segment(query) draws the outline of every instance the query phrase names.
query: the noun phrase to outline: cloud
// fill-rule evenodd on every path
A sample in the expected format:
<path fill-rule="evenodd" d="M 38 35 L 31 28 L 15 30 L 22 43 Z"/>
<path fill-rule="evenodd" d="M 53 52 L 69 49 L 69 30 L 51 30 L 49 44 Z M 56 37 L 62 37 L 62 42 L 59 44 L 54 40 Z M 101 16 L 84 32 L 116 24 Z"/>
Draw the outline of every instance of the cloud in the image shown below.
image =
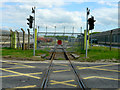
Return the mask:
<path fill-rule="evenodd" d="M 116 8 L 99 8 L 101 9 L 97 9 L 93 10 L 93 14 L 97 17 L 95 18 L 99 20 L 98 22 L 101 24 L 107 25 L 110 24 L 108 25 L 113 24 L 115 24 L 116 26 L 118 19 L 118 9 Z M 105 22 L 107 23 L 104 23 Z"/>
<path fill-rule="evenodd" d="M 97 2 L 100 4 L 111 6 L 118 7 L 118 3 L 115 3 L 115 1 L 111 2 L 109 1 L 101 0 Z"/>
<path fill-rule="evenodd" d="M 45 9 L 39 9 L 38 12 L 38 18 L 42 19 L 40 21 L 46 22 L 57 23 L 76 23 L 77 21 L 81 21 L 81 15 L 80 14 L 82 13 L 78 12 L 71 12 L 63 10 L 56 8 L 58 9 L 51 9 L 53 10 Z"/>
<path fill-rule="evenodd" d="M 65 4 L 63 0 L 57 0 L 59 1 L 53 0 L 3 0 L 0 2 L 4 3 L 8 3 L 9 2 L 16 3 L 14 2 L 20 3 L 24 5 L 26 5 L 21 8 L 26 8 L 27 7 L 28 9 L 28 6 L 35 6 L 41 8 L 48 8 L 57 7 L 61 6 Z"/>
<path fill-rule="evenodd" d="M 97 28 L 99 25 L 99 30 L 101 28 L 103 30 L 107 29 L 108 31 L 108 29 L 118 27 L 118 9 L 116 8 L 101 8 L 97 9 L 94 9 L 92 13 L 93 15 L 94 16 L 95 16 L 96 21 L 95 24 Z M 104 28 L 106 29 L 103 29 Z"/>
<path fill-rule="evenodd" d="M 59 31 L 63 30 L 63 27 L 66 26 L 66 30 L 70 31 L 71 32 L 73 26 L 75 27 L 75 31 L 79 31 L 76 29 L 78 29 L 82 26 L 83 28 L 86 27 L 86 23 L 84 19 L 85 19 L 85 11 L 82 12 L 78 11 L 67 11 L 67 8 L 65 11 L 62 7 L 63 5 L 70 4 L 65 2 L 76 2 L 80 3 L 87 2 L 87 0 L 86 1 L 80 0 L 74 0 L 76 1 L 70 0 L 67 1 L 63 0 L 58 0 L 60 1 L 52 0 L 38 0 L 30 0 L 30 2 L 27 2 L 27 0 L 18 0 L 16 1 L 21 3 L 19 4 L 14 4 L 12 5 L 6 4 L 2 6 L 5 8 L 2 12 L 2 16 L 3 16 L 2 20 L 0 19 L 3 22 L 1 23 L 6 23 L 10 25 L 8 26 L 12 25 L 11 27 L 15 28 L 15 30 L 18 26 L 18 28 L 22 27 L 26 28 L 28 27 L 27 22 L 27 18 L 31 13 L 31 7 L 36 6 L 36 24 L 45 29 L 45 28 L 47 25 L 50 30 L 51 28 L 51 32 L 54 28 L 54 26 L 57 26 L 57 30 Z M 117 8 L 99 8 L 92 10 L 91 14 L 94 16 L 95 16 L 96 21 L 95 26 L 95 28 L 100 30 L 100 26 L 101 27 L 109 27 L 107 28 L 115 27 L 117 26 L 118 16 L 117 12 Z M 106 2 L 104 1 L 103 3 L 102 1 L 98 3 L 105 4 Z M 9 0 L 5 0 L 8 2 L 9 2 Z M 13 0 L 14 3 L 15 0 Z M 96 2 L 98 2 L 97 0 Z M 102 29 L 104 28 L 101 28 Z"/>
<path fill-rule="evenodd" d="M 76 32 L 77 32 L 77 28 L 82 27 L 80 26 L 84 26 L 82 20 L 83 13 L 79 12 L 74 11 L 76 12 L 74 12 L 66 11 L 62 9 L 56 8 L 54 9 L 50 9 L 52 10 L 46 9 L 40 9 L 37 11 L 38 13 L 37 19 L 36 19 L 39 26 L 41 26 L 45 28 L 47 25 L 49 29 L 54 29 L 54 26 L 56 26 L 58 31 L 61 31 L 61 28 L 62 30 L 65 25 L 66 29 L 67 30 L 70 32 L 72 31 L 70 31 L 73 26 L 76 28 Z"/>
<path fill-rule="evenodd" d="M 36 24 L 38 25 L 42 25 L 44 27 L 49 26 L 49 28 L 54 28 L 54 26 L 57 26 L 57 28 L 63 28 L 63 26 L 65 26 L 69 28 L 70 26 L 70 28 L 74 26 L 79 27 L 83 25 L 82 21 L 82 17 L 84 16 L 82 12 L 72 11 L 70 12 L 58 7 L 50 8 L 46 8 L 40 9 L 42 8 L 38 7 L 36 9 Z M 32 5 L 28 5 L 28 3 L 22 3 L 24 4 L 16 5 L 6 5 L 4 6 L 6 9 L 2 11 L 2 17 L 3 15 L 2 22 L 2 23 L 6 23 L 10 25 L 11 23 L 12 27 L 27 27 L 27 18 L 31 13 L 31 9 Z"/>

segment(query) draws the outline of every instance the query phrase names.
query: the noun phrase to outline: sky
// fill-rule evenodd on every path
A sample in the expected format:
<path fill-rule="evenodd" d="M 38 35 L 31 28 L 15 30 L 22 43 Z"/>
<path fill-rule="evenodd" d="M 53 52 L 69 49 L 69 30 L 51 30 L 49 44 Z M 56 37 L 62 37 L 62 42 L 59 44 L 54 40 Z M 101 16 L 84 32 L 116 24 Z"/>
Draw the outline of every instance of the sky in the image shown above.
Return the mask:
<path fill-rule="evenodd" d="M 34 15 L 30 12 L 32 11 L 32 7 L 35 6 L 36 8 L 36 27 L 40 26 L 39 31 L 46 31 L 46 27 L 46 25 L 48 29 L 47 30 L 49 32 L 54 32 L 55 30 L 55 25 L 56 27 L 56 32 L 63 32 L 64 30 L 64 25 L 65 27 L 65 32 L 72 32 L 72 28 L 74 27 L 74 32 L 78 33 L 81 32 L 81 26 L 82 28 L 82 33 L 86 28 L 86 10 L 87 6 L 90 10 L 90 13 L 89 18 L 92 16 L 90 15 L 94 16 L 95 20 L 96 20 L 95 25 L 93 32 L 100 32 L 109 30 L 113 29 L 118 28 L 118 2 L 119 0 L 110 0 L 4 0 L 0 1 L 0 29 L 4 30 L 8 30 L 12 29 L 14 32 L 15 30 L 22 31 L 19 29 L 23 28 L 27 33 L 27 28 L 29 28 L 27 24 L 28 23 L 27 19 L 29 16 L 30 15 Z M 31 29 L 31 33 L 33 30 L 34 29 Z"/>

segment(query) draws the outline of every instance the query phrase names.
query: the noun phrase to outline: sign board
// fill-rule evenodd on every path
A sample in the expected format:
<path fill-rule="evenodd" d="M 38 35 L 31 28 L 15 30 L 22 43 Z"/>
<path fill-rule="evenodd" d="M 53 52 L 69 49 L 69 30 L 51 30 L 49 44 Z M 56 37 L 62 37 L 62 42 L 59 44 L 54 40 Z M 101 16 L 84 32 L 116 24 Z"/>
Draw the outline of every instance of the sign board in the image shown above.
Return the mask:
<path fill-rule="evenodd" d="M 62 43 L 61 39 L 60 41 L 59 39 L 57 42 L 58 45 L 61 45 Z"/>

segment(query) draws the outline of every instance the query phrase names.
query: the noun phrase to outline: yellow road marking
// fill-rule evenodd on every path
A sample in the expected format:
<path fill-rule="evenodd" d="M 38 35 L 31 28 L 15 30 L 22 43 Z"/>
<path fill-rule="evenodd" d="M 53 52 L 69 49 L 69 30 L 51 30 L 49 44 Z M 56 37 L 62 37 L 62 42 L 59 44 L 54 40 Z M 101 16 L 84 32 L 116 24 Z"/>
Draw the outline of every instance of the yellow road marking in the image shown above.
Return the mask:
<path fill-rule="evenodd" d="M 0 76 L 0 78 L 3 77 L 1 78 L 8 77 L 12 77 L 21 76 L 23 75 L 7 75 L 5 76 Z M 39 73 L 29 73 L 27 74 L 33 75 L 42 74 L 42 72 L 37 72 Z"/>
<path fill-rule="evenodd" d="M 27 68 L 25 67 L 15 67 L 11 68 L 4 68 L 7 69 L 16 69 Z M 28 68 L 32 68 L 34 67 L 30 67 Z"/>
<path fill-rule="evenodd" d="M 70 82 L 74 82 L 74 80 L 62 81 L 57 81 L 51 80 L 49 81 L 53 83 L 49 83 L 53 85 L 54 84 L 61 84 L 70 86 L 77 87 L 77 85 L 67 83 Z"/>
<path fill-rule="evenodd" d="M 99 68 L 90 68 L 93 69 L 99 70 L 108 71 L 119 72 L 120 72 L 120 71 L 116 70 L 112 70 Z"/>
<path fill-rule="evenodd" d="M 21 62 L 24 63 L 36 63 L 34 62 Z M 39 63 L 50 63 L 48 62 L 36 62 Z"/>
<path fill-rule="evenodd" d="M 70 69 L 66 70 L 59 70 L 53 71 L 54 73 L 59 72 L 71 71 L 70 70 Z"/>
<path fill-rule="evenodd" d="M 42 72 L 37 72 L 39 73 L 28 73 L 30 74 L 34 74 L 32 75 L 37 74 L 42 74 Z"/>
<path fill-rule="evenodd" d="M 120 80 L 120 79 L 111 78 L 105 77 L 93 76 L 89 76 L 91 77 L 85 77 L 82 79 L 87 79 L 96 78 L 103 79 L 116 80 Z"/>
<path fill-rule="evenodd" d="M 61 64 L 54 64 L 56 65 L 67 66 L 69 65 Z"/>
<path fill-rule="evenodd" d="M 4 61 L 5 62 L 9 64 L 14 64 L 23 66 L 35 68 L 35 66 L 26 65 L 19 63 L 15 63 Z"/>
<path fill-rule="evenodd" d="M 38 79 L 40 79 L 40 77 L 33 76 L 28 74 L 25 74 L 17 72 L 10 70 L 4 69 L 2 68 L 1 70 L 13 73 L 26 76 Z"/>
<path fill-rule="evenodd" d="M 37 86 L 35 85 L 31 85 L 29 86 L 28 86 L 16 87 L 14 88 L 33 88 Z"/>
<path fill-rule="evenodd" d="M 108 66 L 119 65 L 117 64 L 109 64 L 105 65 L 93 66 L 94 67 L 101 67 Z"/>
<path fill-rule="evenodd" d="M 108 66 L 119 65 L 117 64 L 109 64 L 107 65 L 101 65 L 97 66 L 85 67 L 81 67 L 77 66 L 79 70 L 84 69 L 93 69 L 100 70 L 109 71 L 120 72 L 120 71 L 116 70 L 111 70 L 107 69 L 95 68 L 98 67 Z"/>
<path fill-rule="evenodd" d="M 88 68 L 99 67 L 110 66 L 117 65 L 119 64 L 106 64 L 108 65 L 103 65 L 95 66 L 87 67 L 83 67 L 77 66 L 80 70 L 82 67 L 82 69 L 86 68 L 84 69 Z"/>

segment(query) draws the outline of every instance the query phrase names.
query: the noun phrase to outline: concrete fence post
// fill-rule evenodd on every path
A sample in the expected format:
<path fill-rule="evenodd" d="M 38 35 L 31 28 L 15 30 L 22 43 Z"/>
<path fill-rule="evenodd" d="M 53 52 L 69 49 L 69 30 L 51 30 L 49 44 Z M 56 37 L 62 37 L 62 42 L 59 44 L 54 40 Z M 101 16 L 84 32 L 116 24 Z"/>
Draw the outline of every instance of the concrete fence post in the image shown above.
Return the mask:
<path fill-rule="evenodd" d="M 84 30 L 84 51 L 86 48 L 86 38 L 87 40 L 87 49 L 89 49 L 89 29 L 87 33 L 88 33 L 87 38 L 86 35 L 86 30 Z"/>
<path fill-rule="evenodd" d="M 16 43 L 17 45 L 16 38 L 16 32 L 13 32 L 13 48 L 17 48 L 17 46 Z"/>
<path fill-rule="evenodd" d="M 10 30 L 10 48 L 13 48 L 13 32 L 14 31 Z"/>
<path fill-rule="evenodd" d="M 28 29 L 27 28 L 28 32 L 28 50 L 30 47 L 30 30 Z"/>
<path fill-rule="evenodd" d="M 110 32 L 110 49 L 111 51 L 112 41 L 112 29 Z"/>
<path fill-rule="evenodd" d="M 21 29 L 23 33 L 23 41 L 22 46 L 22 50 L 25 50 L 25 32 L 21 27 Z"/>
<path fill-rule="evenodd" d="M 17 49 L 20 49 L 20 42 L 19 33 L 16 29 L 17 37 Z"/>

